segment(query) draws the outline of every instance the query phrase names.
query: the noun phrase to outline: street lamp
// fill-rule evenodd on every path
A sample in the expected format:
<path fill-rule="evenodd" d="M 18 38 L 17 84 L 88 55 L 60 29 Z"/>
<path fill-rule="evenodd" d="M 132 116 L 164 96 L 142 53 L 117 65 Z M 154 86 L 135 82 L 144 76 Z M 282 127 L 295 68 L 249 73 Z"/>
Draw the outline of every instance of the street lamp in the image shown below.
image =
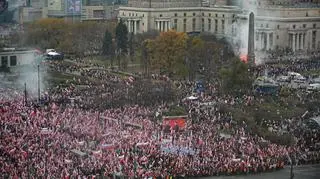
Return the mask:
<path fill-rule="evenodd" d="M 38 101 L 40 104 L 40 65 L 38 65 Z"/>

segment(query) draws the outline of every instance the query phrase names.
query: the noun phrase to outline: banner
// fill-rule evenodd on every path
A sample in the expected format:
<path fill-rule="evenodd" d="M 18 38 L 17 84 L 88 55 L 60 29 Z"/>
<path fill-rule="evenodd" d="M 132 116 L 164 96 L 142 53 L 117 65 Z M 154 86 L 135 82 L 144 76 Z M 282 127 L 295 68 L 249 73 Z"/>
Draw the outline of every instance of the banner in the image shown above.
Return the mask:
<path fill-rule="evenodd" d="M 62 0 L 48 0 L 48 10 L 58 11 L 62 10 Z"/>
<path fill-rule="evenodd" d="M 175 128 L 173 127 L 177 126 L 181 129 L 184 129 L 186 126 L 186 120 L 187 116 L 166 116 L 164 117 L 163 118 L 163 126 L 165 126 L 169 125 L 170 127 L 171 128 Z"/>
<path fill-rule="evenodd" d="M 69 15 L 81 15 L 81 0 L 67 0 L 65 1 L 66 13 Z"/>

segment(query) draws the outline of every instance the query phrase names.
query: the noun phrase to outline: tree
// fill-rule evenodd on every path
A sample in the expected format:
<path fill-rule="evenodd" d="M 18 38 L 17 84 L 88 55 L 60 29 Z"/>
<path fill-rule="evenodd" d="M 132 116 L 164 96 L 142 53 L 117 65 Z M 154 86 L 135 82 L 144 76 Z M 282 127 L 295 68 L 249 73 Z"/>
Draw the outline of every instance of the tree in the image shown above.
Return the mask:
<path fill-rule="evenodd" d="M 102 50 L 102 54 L 110 57 L 111 56 L 113 55 L 114 51 L 113 47 L 112 34 L 107 30 L 106 30 L 103 41 Z"/>
<path fill-rule="evenodd" d="M 144 40 L 141 45 L 141 64 L 144 70 L 144 74 L 145 76 L 149 76 L 150 60 L 150 52 L 148 50 L 148 43 L 150 43 L 150 40 Z"/>
<path fill-rule="evenodd" d="M 233 58 L 231 64 L 224 67 L 219 71 L 222 84 L 221 83 L 221 88 L 223 92 L 228 93 L 242 93 L 246 92 L 251 89 L 252 84 L 252 80 L 249 73 L 248 66 L 248 65 L 242 62 L 237 58 Z"/>
<path fill-rule="evenodd" d="M 130 61 L 133 61 L 134 49 L 133 44 L 133 40 L 134 36 L 132 32 L 129 37 L 128 45 L 129 51 L 129 55 Z"/>
<path fill-rule="evenodd" d="M 195 77 L 196 73 L 200 66 L 204 62 L 200 62 L 203 60 L 205 48 L 204 49 L 205 45 L 204 42 L 201 38 L 197 37 L 193 37 L 188 40 L 187 60 L 187 63 L 189 75 L 189 80 L 193 80 Z"/>
<path fill-rule="evenodd" d="M 154 69 L 158 69 L 170 75 L 177 75 L 184 78 L 187 74 L 186 56 L 187 44 L 187 40 L 188 38 L 186 34 L 181 32 L 170 31 L 166 32 L 160 34 L 155 40 L 150 40 L 147 47 L 150 53 L 151 57 L 151 65 Z"/>
<path fill-rule="evenodd" d="M 128 51 L 127 47 L 128 45 L 128 31 L 126 26 L 121 19 L 120 21 L 117 25 L 116 30 L 116 36 L 117 50 L 120 50 L 121 48 L 121 53 L 125 53 L 125 55 Z"/>

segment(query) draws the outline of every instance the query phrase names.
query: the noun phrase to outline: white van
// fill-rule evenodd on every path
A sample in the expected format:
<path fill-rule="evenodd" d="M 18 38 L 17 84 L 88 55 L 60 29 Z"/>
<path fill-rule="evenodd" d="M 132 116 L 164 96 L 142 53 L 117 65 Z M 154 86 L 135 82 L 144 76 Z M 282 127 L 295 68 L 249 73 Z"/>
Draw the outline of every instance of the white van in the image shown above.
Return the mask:
<path fill-rule="evenodd" d="M 320 90 L 320 83 L 312 83 L 314 84 L 310 84 L 307 88 L 308 93 L 309 92 L 313 92 L 318 91 Z"/>

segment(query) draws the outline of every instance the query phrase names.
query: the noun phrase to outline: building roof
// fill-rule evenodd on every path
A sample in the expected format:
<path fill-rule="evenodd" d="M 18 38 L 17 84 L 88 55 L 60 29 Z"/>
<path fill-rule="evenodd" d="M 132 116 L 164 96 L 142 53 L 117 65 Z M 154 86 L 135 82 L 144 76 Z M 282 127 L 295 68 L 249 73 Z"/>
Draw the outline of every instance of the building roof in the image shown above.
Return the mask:
<path fill-rule="evenodd" d="M 0 48 L 0 54 L 4 54 L 15 53 L 24 53 L 37 52 L 37 51 L 36 49 L 26 48 Z"/>

